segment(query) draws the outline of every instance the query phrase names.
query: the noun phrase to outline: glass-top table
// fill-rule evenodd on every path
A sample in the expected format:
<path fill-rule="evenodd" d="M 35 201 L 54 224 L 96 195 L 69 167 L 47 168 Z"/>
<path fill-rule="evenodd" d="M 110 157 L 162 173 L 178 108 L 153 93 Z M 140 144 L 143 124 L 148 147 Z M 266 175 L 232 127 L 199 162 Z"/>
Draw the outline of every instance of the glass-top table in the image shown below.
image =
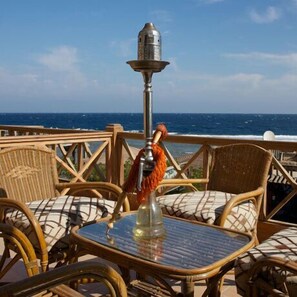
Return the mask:
<path fill-rule="evenodd" d="M 225 265 L 231 262 L 239 255 L 254 245 L 252 237 L 246 234 L 196 222 L 183 220 L 174 217 L 164 216 L 164 226 L 166 230 L 166 234 L 164 238 L 152 239 L 138 239 L 134 237 L 133 230 L 136 219 L 136 212 L 125 213 L 114 225 L 114 228 L 106 235 L 108 219 L 101 219 L 96 223 L 88 224 L 82 227 L 75 227 L 72 231 L 71 238 L 78 248 L 86 252 L 111 261 L 121 266 L 135 271 L 153 276 L 157 274 L 167 278 L 178 279 L 184 281 L 187 279 L 183 287 L 184 296 L 194 296 L 194 280 L 208 279 L 216 275 L 221 269 Z M 188 281 L 190 275 L 192 282 Z"/>

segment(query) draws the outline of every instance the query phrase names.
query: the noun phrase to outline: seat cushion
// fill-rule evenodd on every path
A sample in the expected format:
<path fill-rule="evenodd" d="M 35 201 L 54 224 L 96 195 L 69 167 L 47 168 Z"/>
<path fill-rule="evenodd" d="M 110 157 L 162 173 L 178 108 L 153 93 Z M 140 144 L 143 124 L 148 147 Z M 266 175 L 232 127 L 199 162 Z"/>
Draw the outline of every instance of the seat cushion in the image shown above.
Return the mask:
<path fill-rule="evenodd" d="M 277 257 L 283 259 L 294 261 L 297 261 L 297 227 L 291 227 L 286 229 L 279 231 L 263 242 L 237 258 L 235 266 L 235 279 L 238 293 L 243 296 L 248 289 L 248 276 L 249 270 L 256 261 L 262 258 L 269 257 Z M 293 296 L 297 296 L 297 277 L 289 274 L 286 274 L 277 269 L 273 271 L 263 271 L 263 277 L 276 288 L 281 288 L 282 284 L 286 281 L 290 291 L 294 286 L 296 294 Z"/>
<path fill-rule="evenodd" d="M 223 209 L 226 204 L 236 194 L 232 194 L 218 191 L 197 191 L 187 193 L 166 195 L 157 197 L 157 201 L 160 205 L 163 211 L 163 213 L 183 218 L 205 222 L 209 224 L 215 224 L 222 213 Z M 244 232 L 252 230 L 256 226 L 257 220 L 257 212 L 253 202 L 245 202 L 233 208 L 231 213 L 229 214 L 225 223 L 224 227 L 233 229 Z"/>
<path fill-rule="evenodd" d="M 71 227 L 77 225 L 107 216 L 113 212 L 116 202 L 100 198 L 65 196 L 61 196 L 45 200 L 34 201 L 26 204 L 33 212 L 40 224 L 43 231 L 49 252 L 53 253 L 69 247 L 69 236 Z M 19 211 L 8 211 L 6 214 L 6 222 L 17 227 L 20 230 L 25 233 L 33 245 L 38 249 L 37 239 L 31 227 L 27 218 Z"/>

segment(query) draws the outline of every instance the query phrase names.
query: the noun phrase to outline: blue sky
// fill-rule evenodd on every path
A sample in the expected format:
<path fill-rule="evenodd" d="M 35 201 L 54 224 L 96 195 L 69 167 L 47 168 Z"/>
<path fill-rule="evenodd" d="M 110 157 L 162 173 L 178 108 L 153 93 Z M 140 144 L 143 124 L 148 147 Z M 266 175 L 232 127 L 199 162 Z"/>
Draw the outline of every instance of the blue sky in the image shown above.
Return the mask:
<path fill-rule="evenodd" d="M 153 22 L 162 35 L 162 59 L 171 63 L 166 69 L 153 76 L 153 112 L 270 113 L 297 113 L 297 0 L 152 0 L 148 1 L 132 0 L 121 1 L 111 0 L 0 0 L 0 112 L 143 112 L 143 81 L 140 73 L 134 72 L 126 62 L 137 59 L 137 34 L 147 22 Z"/>

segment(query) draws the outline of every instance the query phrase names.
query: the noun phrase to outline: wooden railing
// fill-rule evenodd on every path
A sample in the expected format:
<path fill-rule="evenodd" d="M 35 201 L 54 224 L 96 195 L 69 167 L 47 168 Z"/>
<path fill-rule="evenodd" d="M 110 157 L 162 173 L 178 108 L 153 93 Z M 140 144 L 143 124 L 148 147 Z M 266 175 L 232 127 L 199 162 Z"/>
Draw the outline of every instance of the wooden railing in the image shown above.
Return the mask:
<path fill-rule="evenodd" d="M 10 126 L 0 126 L 3 135 L 19 135 L 13 136 L 0 137 L 0 149 L 17 145 L 45 145 L 55 150 L 59 167 L 59 172 L 71 176 L 71 181 L 84 181 L 90 178 L 92 170 L 99 176 L 101 180 L 111 181 L 116 184 L 122 185 L 125 179 L 124 166 L 128 156 L 132 163 L 136 155 L 134 147 L 136 142 L 139 148 L 144 147 L 144 137 L 142 133 L 125 132 L 122 126 L 118 124 L 113 124 L 106 127 L 106 131 L 87 131 L 63 129 L 52 129 L 40 127 Z M 195 168 L 201 168 L 203 176 L 207 177 L 208 159 L 208 152 L 212 147 L 236 143 L 252 143 L 260 146 L 268 150 L 289 153 L 297 152 L 297 142 L 287 141 L 269 141 L 263 140 L 197 136 L 181 135 L 169 135 L 162 144 L 168 160 L 168 165 L 174 169 L 177 177 L 188 178 L 188 174 Z M 267 235 L 288 224 L 287 222 L 275 221 L 274 217 L 284 209 L 286 205 L 297 199 L 297 188 L 296 177 L 291 175 L 295 170 L 288 171 L 281 161 L 273 158 L 271 174 L 278 175 L 282 180 L 282 184 L 289 190 L 280 202 L 271 206 L 272 197 L 267 195 L 264 200 L 259 226 L 260 232 Z M 180 158 L 178 146 L 189 146 L 191 153 L 189 158 Z M 106 165 L 100 169 L 100 162 Z"/>
<path fill-rule="evenodd" d="M 193 136 L 183 135 L 169 135 L 162 144 L 167 157 L 169 165 L 173 167 L 176 172 L 176 177 L 183 178 L 188 178 L 189 169 L 200 167 L 204 177 L 207 177 L 208 159 L 210 148 L 235 143 L 251 143 L 262 147 L 268 150 L 289 153 L 297 152 L 297 142 L 287 141 L 272 141 L 249 139 Z M 282 164 L 282 162 L 274 157 L 272 162 L 272 166 L 270 180 L 272 180 L 274 175 L 278 175 L 282 181 L 282 185 L 287 188 L 290 187 L 290 191 L 286 195 L 277 205 L 271 207 L 271 202 L 272 196 L 265 196 L 261 213 L 259 228 L 259 232 L 265 236 L 259 236 L 260 240 L 264 239 L 272 233 L 279 229 L 291 224 L 287 222 L 273 219 L 275 215 L 281 212 L 288 203 L 294 201 L 297 203 L 297 185 L 296 180 L 286 169 Z M 133 142 L 137 140 L 144 143 L 143 134 L 124 132 L 118 132 L 117 141 L 117 146 L 116 150 L 119 152 L 125 150 L 132 160 L 135 157 L 129 143 Z M 172 149 L 173 145 L 190 145 L 194 150 L 186 161 L 182 164 L 179 162 L 180 156 L 172 154 Z M 120 185 L 123 181 L 125 176 L 121 175 L 119 179 Z M 296 167 L 296 175 L 297 173 L 297 165 Z M 118 168 L 119 172 L 123 172 Z"/>
<path fill-rule="evenodd" d="M 46 128 L 40 125 L 33 126 L 29 126 L 9 125 L 0 125 L 1 136 L 17 136 L 36 135 L 51 134 L 76 133 L 80 133 L 83 131 L 81 130 L 70 129 L 66 129 L 56 128 L 58 129 L 52 128 Z M 83 132 L 87 132 L 89 131 L 85 131 Z"/>
<path fill-rule="evenodd" d="M 46 146 L 52 149 L 56 152 L 56 157 L 59 176 L 61 179 L 65 179 L 74 182 L 78 181 L 83 182 L 92 179 L 92 174 L 98 177 L 103 181 L 111 181 L 111 154 L 112 146 L 111 148 L 113 134 L 110 132 L 82 132 L 54 134 L 31 135 L 23 136 L 14 136 L 0 137 L 0 149 L 17 146 L 31 146 L 33 145 Z M 100 166 L 101 162 L 105 166 Z"/>

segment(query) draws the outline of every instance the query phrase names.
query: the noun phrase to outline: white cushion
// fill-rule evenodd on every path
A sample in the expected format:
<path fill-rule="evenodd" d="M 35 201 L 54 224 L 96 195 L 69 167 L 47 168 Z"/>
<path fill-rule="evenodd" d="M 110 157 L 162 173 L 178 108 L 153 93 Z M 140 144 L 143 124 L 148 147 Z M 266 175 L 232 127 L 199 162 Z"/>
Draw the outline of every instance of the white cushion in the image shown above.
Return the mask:
<path fill-rule="evenodd" d="M 100 198 L 64 196 L 27 203 L 28 206 L 33 212 L 39 222 L 44 233 L 45 240 L 49 251 L 53 252 L 52 247 L 55 251 L 68 248 L 69 244 L 69 234 L 72 227 L 87 222 L 101 218 L 113 213 L 116 202 Z M 17 227 L 20 230 L 25 233 L 33 245 L 37 247 L 37 239 L 26 217 L 19 211 L 11 211 L 6 213 L 6 222 Z"/>
<path fill-rule="evenodd" d="M 163 211 L 163 213 L 188 219 L 200 221 L 210 224 L 215 224 L 222 212 L 225 205 L 235 194 L 228 193 L 217 191 L 195 191 L 186 193 L 166 195 L 157 197 L 157 201 L 160 205 Z M 247 201 L 233 208 L 226 221 L 224 227 L 246 232 L 255 228 L 257 221 L 257 213 L 255 205 L 251 202 Z"/>

